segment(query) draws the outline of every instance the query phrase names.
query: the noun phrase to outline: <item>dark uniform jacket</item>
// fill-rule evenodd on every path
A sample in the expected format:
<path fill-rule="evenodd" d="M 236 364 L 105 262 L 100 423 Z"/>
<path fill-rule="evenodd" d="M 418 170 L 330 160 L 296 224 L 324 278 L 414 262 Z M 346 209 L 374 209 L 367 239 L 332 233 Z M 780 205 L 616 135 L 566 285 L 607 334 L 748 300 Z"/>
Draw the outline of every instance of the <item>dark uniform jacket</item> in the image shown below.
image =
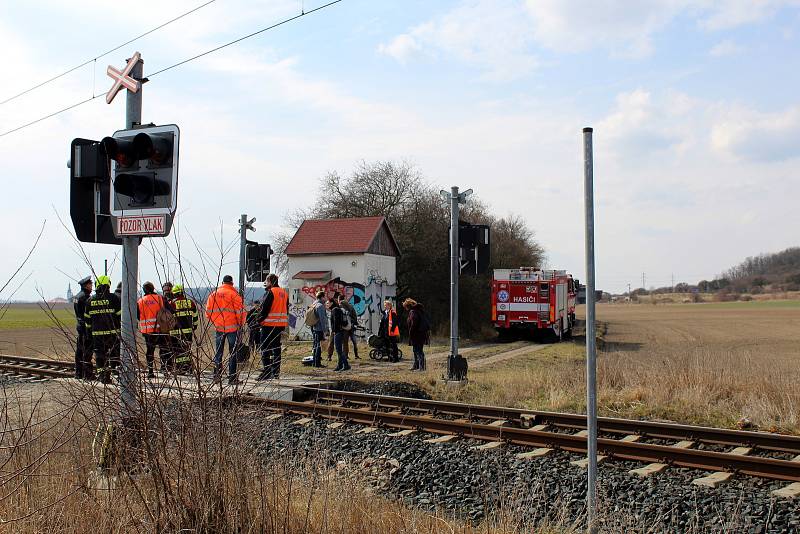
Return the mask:
<path fill-rule="evenodd" d="M 104 288 L 95 293 L 94 297 L 88 300 L 85 307 L 84 317 L 87 331 L 91 331 L 92 336 L 119 335 L 120 330 L 121 310 L 121 305 L 120 300 L 115 293 L 111 293 L 108 289 Z"/>
<path fill-rule="evenodd" d="M 198 318 L 197 307 L 195 303 L 192 299 L 185 296 L 180 296 L 175 298 L 167 303 L 167 308 L 172 312 L 175 317 L 176 323 L 174 328 L 170 331 L 170 335 L 174 336 L 181 335 L 183 336 L 192 334 L 198 323 Z"/>
<path fill-rule="evenodd" d="M 91 296 L 82 289 L 74 298 L 74 308 L 75 316 L 77 320 L 77 326 L 78 330 L 84 330 L 86 325 L 85 318 L 85 314 L 87 302 Z"/>
<path fill-rule="evenodd" d="M 382 313 L 379 328 L 378 335 L 385 338 L 389 338 L 389 334 L 388 315 L 385 309 Z M 399 318 L 396 312 L 393 309 L 390 313 L 392 314 L 392 322 L 393 328 L 398 327 L 399 332 Z"/>

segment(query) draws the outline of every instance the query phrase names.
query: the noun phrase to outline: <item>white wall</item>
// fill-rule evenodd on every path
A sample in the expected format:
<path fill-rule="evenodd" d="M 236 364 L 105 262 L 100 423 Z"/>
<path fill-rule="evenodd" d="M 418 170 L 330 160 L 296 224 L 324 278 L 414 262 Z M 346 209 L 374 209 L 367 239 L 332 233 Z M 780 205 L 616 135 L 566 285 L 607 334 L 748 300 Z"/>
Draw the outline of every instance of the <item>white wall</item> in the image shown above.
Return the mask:
<path fill-rule="evenodd" d="M 366 330 L 365 335 L 376 332 L 379 325 L 383 299 L 396 295 L 396 261 L 394 257 L 371 254 L 344 254 L 340 255 L 322 255 L 292 256 L 288 258 L 287 270 L 290 278 L 288 286 L 290 295 L 290 336 L 302 339 L 310 339 L 310 331 L 304 324 L 305 309 L 313 303 L 315 293 L 319 288 L 332 295 L 334 291 L 344 292 L 355 306 L 359 316 L 359 322 Z M 335 287 L 326 280 L 319 281 L 291 279 L 299 271 L 331 271 L 331 280 L 339 278 L 343 285 Z"/>

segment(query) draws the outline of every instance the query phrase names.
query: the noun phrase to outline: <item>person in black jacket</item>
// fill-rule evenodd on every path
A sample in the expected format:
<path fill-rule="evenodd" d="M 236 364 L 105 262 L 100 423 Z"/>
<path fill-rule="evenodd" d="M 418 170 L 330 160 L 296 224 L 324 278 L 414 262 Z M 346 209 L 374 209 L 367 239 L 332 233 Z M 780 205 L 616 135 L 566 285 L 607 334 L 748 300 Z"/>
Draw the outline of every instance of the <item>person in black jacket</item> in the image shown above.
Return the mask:
<path fill-rule="evenodd" d="M 111 280 L 108 276 L 99 276 L 97 280 L 97 286 L 95 294 L 86 304 L 84 316 L 87 332 L 91 332 L 93 346 L 99 379 L 105 384 L 111 383 L 111 370 L 116 368 L 119 362 L 120 347 L 119 342 L 121 311 L 121 303 L 116 294 L 110 291 Z"/>
<path fill-rule="evenodd" d="M 91 336 L 87 334 L 85 318 L 85 310 L 87 301 L 90 299 L 93 285 L 91 276 L 87 276 L 79 281 L 81 291 L 75 296 L 73 301 L 76 324 L 77 335 L 75 351 L 75 378 L 89 380 L 94 378 L 92 367 L 92 351 Z"/>
<path fill-rule="evenodd" d="M 345 337 L 349 335 L 349 330 L 344 329 L 347 311 L 338 304 L 337 300 L 332 300 L 330 309 L 331 315 L 331 330 L 333 338 L 333 342 L 338 356 L 338 361 L 337 366 L 333 371 L 346 371 L 352 369 L 348 361 L 347 354 L 344 352 L 343 345 Z"/>
<path fill-rule="evenodd" d="M 408 314 L 407 320 L 409 343 L 412 347 L 414 356 L 414 362 L 411 371 L 425 371 L 426 367 L 424 350 L 424 345 L 430 343 L 430 323 L 425 313 L 423 305 L 408 297 L 403 303 L 403 307 Z"/>

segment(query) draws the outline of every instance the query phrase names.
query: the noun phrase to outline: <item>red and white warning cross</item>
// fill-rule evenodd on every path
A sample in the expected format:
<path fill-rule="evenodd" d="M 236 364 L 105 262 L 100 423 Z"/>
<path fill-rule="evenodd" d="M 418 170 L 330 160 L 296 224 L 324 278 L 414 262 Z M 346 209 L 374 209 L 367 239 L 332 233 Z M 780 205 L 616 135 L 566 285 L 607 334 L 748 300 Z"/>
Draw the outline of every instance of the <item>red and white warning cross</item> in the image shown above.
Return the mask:
<path fill-rule="evenodd" d="M 141 57 L 139 52 L 135 52 L 131 58 L 129 59 L 125 68 L 121 71 L 110 65 L 107 68 L 107 74 L 115 81 L 106 96 L 106 101 L 109 105 L 116 95 L 123 87 L 135 93 L 139 90 L 141 83 L 128 75 Z"/>

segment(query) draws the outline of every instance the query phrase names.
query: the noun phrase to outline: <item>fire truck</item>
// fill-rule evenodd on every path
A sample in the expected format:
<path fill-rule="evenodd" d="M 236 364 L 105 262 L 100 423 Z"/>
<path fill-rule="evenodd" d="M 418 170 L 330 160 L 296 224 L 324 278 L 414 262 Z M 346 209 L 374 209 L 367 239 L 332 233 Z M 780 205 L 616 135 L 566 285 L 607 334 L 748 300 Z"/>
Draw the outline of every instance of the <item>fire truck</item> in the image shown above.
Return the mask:
<path fill-rule="evenodd" d="M 493 274 L 491 298 L 493 324 L 501 337 L 506 337 L 515 331 L 527 330 L 535 334 L 551 334 L 560 339 L 570 336 L 575 322 L 575 306 L 579 282 L 564 270 L 544 270 L 523 267 L 516 269 L 495 269 Z"/>

